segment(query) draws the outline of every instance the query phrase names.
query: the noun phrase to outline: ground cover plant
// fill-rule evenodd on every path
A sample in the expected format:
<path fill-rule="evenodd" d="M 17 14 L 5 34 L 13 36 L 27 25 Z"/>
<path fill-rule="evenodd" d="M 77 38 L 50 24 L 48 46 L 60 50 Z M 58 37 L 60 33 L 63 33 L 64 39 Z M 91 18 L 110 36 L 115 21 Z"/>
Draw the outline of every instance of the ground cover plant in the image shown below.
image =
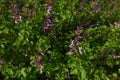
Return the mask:
<path fill-rule="evenodd" d="M 119 0 L 62 0 L 0 0 L 0 79 L 3 80 L 119 80 L 120 78 L 120 32 L 120 9 Z"/>

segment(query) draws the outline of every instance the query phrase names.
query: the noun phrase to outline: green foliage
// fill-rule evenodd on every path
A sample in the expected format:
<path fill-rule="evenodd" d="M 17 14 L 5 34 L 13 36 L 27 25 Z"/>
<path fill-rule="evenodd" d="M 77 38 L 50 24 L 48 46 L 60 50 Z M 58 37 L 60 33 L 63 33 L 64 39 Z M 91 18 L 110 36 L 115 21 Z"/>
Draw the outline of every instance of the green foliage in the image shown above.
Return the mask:
<path fill-rule="evenodd" d="M 110 0 L 95 0 L 90 1 L 86 0 L 39 0 L 22 0 L 24 1 L 18 0 L 13 1 L 5 0 L 1 0 L 0 3 L 0 79 L 9 80 L 55 80 L 95 80 L 115 80 L 120 78 L 120 60 L 119 62 L 120 54 L 120 26 L 119 28 L 120 20 L 120 13 L 119 0 L 112 1 Z M 36 66 L 34 62 L 36 58 L 40 57 L 40 55 L 36 55 L 37 51 L 41 51 L 45 54 L 39 61 L 43 67 L 43 71 L 44 72 L 40 73 L 40 68 Z M 72 41 L 79 37 L 83 37 L 73 43 L 75 48 L 71 47 L 76 51 L 71 54 L 70 49 L 70 45 L 72 45 Z M 44 30 L 43 28 L 47 18 L 51 19 L 48 29 Z M 46 13 L 46 6 L 48 3 L 51 7 L 50 15 Z M 77 27 L 80 27 L 80 33 L 79 35 L 75 32 Z M 80 54 L 80 50 L 75 50 L 81 45 L 82 49 Z"/>

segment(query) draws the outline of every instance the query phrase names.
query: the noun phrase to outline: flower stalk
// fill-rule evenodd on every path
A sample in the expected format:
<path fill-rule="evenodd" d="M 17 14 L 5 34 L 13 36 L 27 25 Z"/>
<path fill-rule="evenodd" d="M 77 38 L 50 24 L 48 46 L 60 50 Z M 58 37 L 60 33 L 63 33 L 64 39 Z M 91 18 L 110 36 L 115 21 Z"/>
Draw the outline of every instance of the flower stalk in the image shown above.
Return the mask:
<path fill-rule="evenodd" d="M 69 51 L 71 55 L 74 53 L 80 52 L 78 53 L 82 54 L 82 47 L 78 45 L 78 40 L 83 37 L 80 36 L 80 27 L 76 27 L 78 28 L 75 30 L 75 33 L 76 37 L 72 40 L 71 41 L 70 47 L 70 51 Z"/>
<path fill-rule="evenodd" d="M 46 7 L 46 12 L 48 16 L 47 17 L 45 21 L 44 26 L 43 25 L 44 33 L 48 28 L 48 27 L 50 24 L 50 15 L 51 7 L 48 3 Z"/>

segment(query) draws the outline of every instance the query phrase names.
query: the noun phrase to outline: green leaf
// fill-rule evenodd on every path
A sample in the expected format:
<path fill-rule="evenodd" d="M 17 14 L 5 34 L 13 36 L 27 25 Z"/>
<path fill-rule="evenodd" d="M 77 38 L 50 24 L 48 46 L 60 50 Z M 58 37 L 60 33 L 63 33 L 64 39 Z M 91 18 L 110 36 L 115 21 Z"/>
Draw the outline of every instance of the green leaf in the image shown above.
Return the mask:
<path fill-rule="evenodd" d="M 10 68 L 8 68 L 4 71 L 7 71 L 8 74 L 13 75 L 13 70 Z"/>
<path fill-rule="evenodd" d="M 50 72 L 48 70 L 46 73 L 47 78 L 48 77 L 50 77 Z"/>
<path fill-rule="evenodd" d="M 7 27 L 3 29 L 2 32 L 4 33 L 8 33 L 9 29 Z"/>
<path fill-rule="evenodd" d="M 22 68 L 21 71 L 21 75 L 22 73 L 23 77 L 26 77 L 27 76 L 26 71 L 25 73 L 26 68 Z"/>
<path fill-rule="evenodd" d="M 71 74 L 78 74 L 78 70 L 76 68 L 72 68 L 70 71 Z"/>
<path fill-rule="evenodd" d="M 76 66 L 76 62 L 74 61 L 72 61 L 69 63 L 69 67 L 72 68 Z"/>
<path fill-rule="evenodd" d="M 83 67 L 80 68 L 81 76 L 81 80 L 85 80 L 86 78 L 86 73 Z"/>
<path fill-rule="evenodd" d="M 35 56 L 30 56 L 30 65 L 33 66 L 34 66 L 34 64 Z"/>
<path fill-rule="evenodd" d="M 28 67 L 27 70 L 27 72 L 31 72 L 32 68 L 33 67 Z"/>

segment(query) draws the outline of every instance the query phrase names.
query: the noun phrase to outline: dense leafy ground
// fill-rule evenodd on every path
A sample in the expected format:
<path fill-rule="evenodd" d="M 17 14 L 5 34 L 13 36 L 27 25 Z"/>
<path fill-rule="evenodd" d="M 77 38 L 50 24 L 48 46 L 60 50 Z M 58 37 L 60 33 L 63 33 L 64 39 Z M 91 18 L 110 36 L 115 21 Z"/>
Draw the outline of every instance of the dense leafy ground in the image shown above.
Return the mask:
<path fill-rule="evenodd" d="M 61 0 L 0 0 L 0 78 L 3 80 L 115 80 L 120 79 L 120 21 L 120 1 L 118 0 Z"/>

